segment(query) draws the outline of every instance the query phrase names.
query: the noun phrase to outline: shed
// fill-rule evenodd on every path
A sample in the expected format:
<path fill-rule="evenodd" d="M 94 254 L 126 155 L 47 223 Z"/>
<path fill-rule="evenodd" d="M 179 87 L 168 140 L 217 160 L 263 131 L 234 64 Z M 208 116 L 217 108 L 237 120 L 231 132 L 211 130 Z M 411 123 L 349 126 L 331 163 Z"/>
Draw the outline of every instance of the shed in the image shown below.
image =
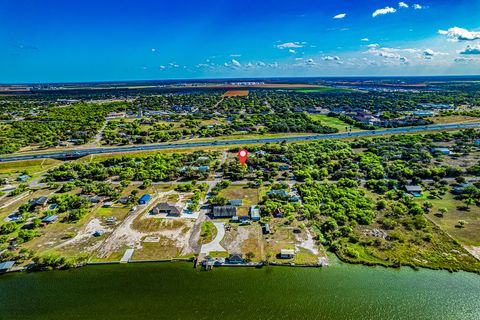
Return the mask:
<path fill-rule="evenodd" d="M 149 194 L 144 194 L 139 200 L 139 204 L 143 205 L 148 203 L 151 199 L 151 195 Z"/>
<path fill-rule="evenodd" d="M 269 224 L 265 224 L 262 226 L 262 230 L 264 234 L 270 234 L 271 231 L 270 230 Z"/>
<path fill-rule="evenodd" d="M 5 262 L 1 262 L 0 265 L 0 272 L 5 272 L 9 270 L 14 266 L 15 262 L 13 261 L 7 261 Z"/>
<path fill-rule="evenodd" d="M 230 218 L 236 216 L 237 212 L 237 207 L 233 206 L 216 206 L 215 208 L 214 206 L 212 213 L 214 218 Z"/>
<path fill-rule="evenodd" d="M 280 258 L 285 259 L 291 259 L 295 257 L 295 251 L 292 249 L 281 249 L 280 256 Z"/>
<path fill-rule="evenodd" d="M 231 199 L 233 200 L 229 200 L 229 204 L 232 206 L 242 206 L 243 202 L 241 199 Z"/>
<path fill-rule="evenodd" d="M 259 221 L 261 217 L 260 214 L 260 208 L 256 205 L 252 205 L 250 209 L 250 216 L 253 221 Z"/>

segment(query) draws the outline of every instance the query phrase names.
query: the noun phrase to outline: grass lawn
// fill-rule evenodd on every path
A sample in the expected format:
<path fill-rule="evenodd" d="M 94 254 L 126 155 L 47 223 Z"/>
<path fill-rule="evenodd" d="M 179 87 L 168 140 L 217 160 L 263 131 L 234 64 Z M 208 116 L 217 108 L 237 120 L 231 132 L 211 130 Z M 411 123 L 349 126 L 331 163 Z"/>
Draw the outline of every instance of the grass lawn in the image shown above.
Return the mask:
<path fill-rule="evenodd" d="M 474 117 L 459 115 L 449 115 L 447 116 L 441 116 L 429 117 L 428 119 L 433 121 L 436 124 L 461 123 L 462 122 L 475 122 L 480 120 L 480 118 L 478 117 Z"/>
<path fill-rule="evenodd" d="M 172 258 L 179 257 L 181 253 L 181 248 L 177 247 L 176 242 L 168 237 L 160 236 L 159 242 L 142 242 L 142 249 L 136 249 L 133 254 L 132 260 L 148 260 L 167 259 Z"/>
<path fill-rule="evenodd" d="M 11 162 L 4 163 L 0 163 L 0 178 L 8 178 L 11 182 L 25 171 L 32 178 L 34 178 L 53 167 L 62 163 L 63 162 L 58 160 L 52 159 L 40 159 L 36 160 L 31 160 Z"/>
<path fill-rule="evenodd" d="M 461 201 L 455 200 L 453 194 L 447 193 L 443 199 L 427 199 L 434 204 L 430 214 L 428 214 L 428 218 L 436 224 L 443 230 L 463 244 L 467 245 L 480 246 L 480 220 L 480 208 L 475 206 L 470 206 L 470 210 L 466 211 L 458 210 L 457 207 L 464 205 Z M 440 208 L 445 208 L 449 211 L 442 217 L 437 214 Z M 464 228 L 458 228 L 458 220 L 463 220 L 467 222 Z"/>
<path fill-rule="evenodd" d="M 339 132 L 347 132 L 346 128 L 350 128 L 352 126 L 335 117 L 331 117 L 327 115 L 321 114 L 309 114 L 309 117 L 313 119 L 313 120 L 317 120 L 321 121 L 323 125 L 335 128 L 339 130 Z M 352 131 L 359 131 L 359 129 L 357 128 L 352 128 Z"/>
<path fill-rule="evenodd" d="M 245 185 L 231 185 L 228 187 L 220 191 L 219 195 L 224 197 L 229 200 L 237 199 L 238 200 L 242 200 L 242 206 L 240 206 L 238 211 L 238 215 L 248 215 L 250 208 L 250 206 L 258 204 L 259 200 L 259 190 L 255 188 L 249 188 Z"/>
<path fill-rule="evenodd" d="M 212 221 L 207 221 L 203 222 L 201 228 L 201 232 L 199 242 L 201 244 L 205 244 L 211 242 L 215 237 L 217 233 L 217 230 Z"/>

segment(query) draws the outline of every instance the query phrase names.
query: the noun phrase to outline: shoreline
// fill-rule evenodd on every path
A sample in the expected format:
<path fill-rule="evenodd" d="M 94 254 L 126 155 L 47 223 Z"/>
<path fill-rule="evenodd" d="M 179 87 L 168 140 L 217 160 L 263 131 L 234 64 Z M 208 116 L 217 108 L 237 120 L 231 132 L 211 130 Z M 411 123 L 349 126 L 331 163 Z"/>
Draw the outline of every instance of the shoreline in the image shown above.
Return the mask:
<path fill-rule="evenodd" d="M 0 273 L 0 279 L 2 274 L 7 274 L 25 272 L 29 272 L 63 271 L 90 266 L 115 265 L 157 263 L 164 263 L 189 262 L 193 263 L 192 269 L 197 269 L 197 260 L 195 256 L 191 258 L 178 258 L 151 260 L 133 260 L 126 262 L 115 261 L 93 262 L 88 262 L 70 267 L 66 268 L 48 269 L 37 269 L 25 267 L 19 267 Z M 410 264 L 389 265 L 364 261 L 351 261 L 335 254 L 332 255 L 341 263 L 347 265 L 362 265 L 366 267 L 381 267 L 384 269 L 394 269 L 399 270 L 403 267 L 407 267 L 415 271 L 419 271 L 423 269 L 434 271 L 447 271 L 452 274 L 454 273 L 463 272 L 480 275 L 480 271 L 457 269 L 437 267 L 421 266 Z M 214 265 L 213 267 L 240 268 L 253 268 L 260 269 L 266 267 L 280 267 L 303 268 L 317 268 L 329 267 L 329 265 L 311 264 L 305 264 L 283 263 L 272 262 L 268 263 L 264 262 L 259 262 L 255 263 L 227 264 L 228 263 Z M 201 268 L 205 271 L 212 270 L 210 269 L 200 263 Z"/>

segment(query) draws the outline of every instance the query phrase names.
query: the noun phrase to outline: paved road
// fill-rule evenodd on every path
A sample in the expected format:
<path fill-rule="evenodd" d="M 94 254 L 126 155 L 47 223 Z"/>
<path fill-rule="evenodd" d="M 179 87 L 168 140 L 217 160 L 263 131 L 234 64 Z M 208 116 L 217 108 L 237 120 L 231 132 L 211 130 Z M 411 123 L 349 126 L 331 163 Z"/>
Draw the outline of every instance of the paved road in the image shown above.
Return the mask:
<path fill-rule="evenodd" d="M 96 154 L 125 153 L 139 151 L 189 148 L 196 147 L 226 146 L 229 145 L 243 145 L 261 143 L 276 143 L 284 141 L 288 142 L 311 141 L 330 139 L 370 137 L 384 135 L 412 133 L 424 131 L 431 131 L 473 128 L 480 128 L 480 122 L 473 122 L 469 123 L 464 123 L 442 124 L 411 127 L 407 127 L 377 130 L 342 133 L 317 135 L 295 136 L 266 138 L 210 141 L 195 142 L 177 143 L 167 143 L 129 146 L 107 147 L 80 149 L 73 151 L 51 152 L 43 152 L 33 153 L 26 155 L 13 155 L 0 157 L 0 162 L 27 160 L 46 158 L 62 159 L 70 157 L 73 158 Z"/>

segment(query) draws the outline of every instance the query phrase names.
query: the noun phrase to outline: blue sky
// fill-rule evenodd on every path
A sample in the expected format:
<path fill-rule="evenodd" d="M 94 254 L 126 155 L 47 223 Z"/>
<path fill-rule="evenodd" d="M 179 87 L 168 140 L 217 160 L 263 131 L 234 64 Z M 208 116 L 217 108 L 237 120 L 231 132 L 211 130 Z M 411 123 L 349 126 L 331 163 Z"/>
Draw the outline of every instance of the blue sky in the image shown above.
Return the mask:
<path fill-rule="evenodd" d="M 423 75 L 480 74 L 480 0 L 432 1 L 417 0 L 404 2 L 377 0 L 350 1 L 294 0 L 196 1 L 192 0 L 158 1 L 95 0 L 72 1 L 0 0 L 0 83 L 131 80 L 152 79 L 288 76 L 376 75 Z"/>

